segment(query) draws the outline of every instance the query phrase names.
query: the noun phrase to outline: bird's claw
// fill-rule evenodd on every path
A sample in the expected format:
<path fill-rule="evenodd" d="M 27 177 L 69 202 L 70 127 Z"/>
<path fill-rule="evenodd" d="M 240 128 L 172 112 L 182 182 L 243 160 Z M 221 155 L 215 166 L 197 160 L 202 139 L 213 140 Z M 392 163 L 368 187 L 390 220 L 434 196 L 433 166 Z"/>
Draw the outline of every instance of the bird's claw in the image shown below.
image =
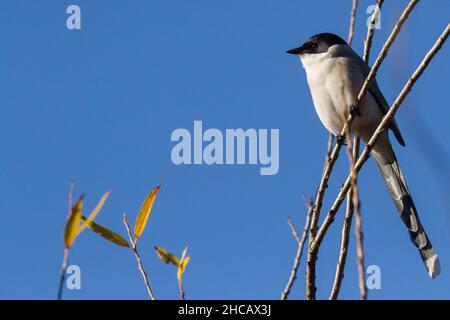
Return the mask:
<path fill-rule="evenodd" d="M 336 143 L 341 146 L 346 145 L 346 137 L 343 135 L 338 135 L 336 138 Z"/>
<path fill-rule="evenodd" d="M 351 104 L 349 108 L 349 112 L 352 117 L 360 116 L 362 115 L 358 108 L 353 104 Z"/>

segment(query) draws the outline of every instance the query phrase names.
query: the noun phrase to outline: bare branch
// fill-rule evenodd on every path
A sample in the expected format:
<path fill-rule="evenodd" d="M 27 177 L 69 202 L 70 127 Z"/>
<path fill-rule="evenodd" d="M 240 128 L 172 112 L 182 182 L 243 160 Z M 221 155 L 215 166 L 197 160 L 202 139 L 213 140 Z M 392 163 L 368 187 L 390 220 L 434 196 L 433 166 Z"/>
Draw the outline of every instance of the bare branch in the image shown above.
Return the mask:
<path fill-rule="evenodd" d="M 180 298 L 181 300 L 185 300 L 185 293 L 184 288 L 181 282 L 179 280 L 178 282 L 179 288 Z"/>
<path fill-rule="evenodd" d="M 64 248 L 63 260 L 62 265 L 60 271 L 60 280 L 58 290 L 57 299 L 60 300 L 62 299 L 62 296 L 65 279 L 66 270 L 67 270 L 69 258 L 69 248 Z M 71 214 L 74 201 L 75 186 L 75 182 L 71 180 L 70 187 L 68 197 L 68 219 L 70 215 Z"/>
<path fill-rule="evenodd" d="M 329 167 L 329 163 L 330 161 L 333 148 L 334 136 L 330 132 L 327 144 L 327 149 L 325 157 L 324 166 L 322 172 L 321 179 L 323 180 L 328 167 Z M 318 214 L 313 214 L 312 219 L 310 231 L 310 240 L 309 238 L 310 244 L 313 239 L 314 239 L 319 217 Z M 315 195 L 316 203 L 318 198 L 319 197 L 323 198 L 323 196 L 328 185 L 320 183 Z M 313 207 L 313 212 L 318 213 L 315 209 L 317 206 L 315 203 Z"/>
<path fill-rule="evenodd" d="M 355 228 L 357 247 L 357 262 L 359 278 L 360 295 L 362 300 L 367 300 L 367 290 L 365 282 L 364 251 L 363 243 L 362 220 L 361 221 L 360 205 L 358 187 L 355 181 L 352 187 L 353 199 L 352 199 L 355 210 Z M 356 173 L 355 175 L 354 175 L 356 180 Z"/>
<path fill-rule="evenodd" d="M 354 170 L 355 159 L 359 158 L 360 141 L 359 137 L 355 136 L 351 158 L 350 157 L 351 165 L 351 169 L 354 173 L 353 184 L 347 195 L 347 210 L 350 215 L 353 215 L 353 211 L 356 210 L 355 228 L 357 247 L 357 260 L 359 279 L 359 284 L 361 297 L 363 300 L 367 299 L 367 292 L 365 284 L 365 278 L 363 238 L 359 194 L 359 188 L 357 184 L 357 174 Z M 366 36 L 364 44 L 363 60 L 369 65 L 370 52 L 375 29 L 369 26 Z M 371 22 L 371 26 L 373 26 L 379 14 L 384 1 L 385 0 L 377 0 L 377 6 L 376 11 Z M 348 234 L 350 227 L 350 223 L 346 231 Z"/>
<path fill-rule="evenodd" d="M 358 4 L 358 0 L 353 0 L 353 4 L 352 7 L 350 20 L 349 33 L 347 42 L 350 46 L 351 45 L 354 35 L 354 31 L 356 12 Z"/>
<path fill-rule="evenodd" d="M 350 230 L 353 217 L 355 204 L 357 204 L 359 211 L 359 194 L 355 194 L 356 199 L 355 200 L 353 190 L 357 187 L 356 174 L 353 182 L 355 186 L 349 190 L 347 194 L 346 209 L 346 213 L 343 224 L 341 242 L 340 252 L 336 269 L 334 281 L 332 289 L 329 298 L 331 300 L 337 299 L 344 276 L 344 271 L 346 263 L 350 234 Z M 368 26 L 364 44 L 363 60 L 367 63 L 369 63 L 369 56 L 375 29 Z M 360 141 L 359 137 L 355 136 L 353 140 L 353 148 L 350 160 L 352 164 L 350 170 L 353 170 L 354 160 L 359 157 Z M 377 11 L 375 12 L 371 21 L 371 26 L 373 26 L 384 2 L 384 0 L 377 0 Z M 357 235 L 357 239 L 362 239 L 362 229 L 358 228 L 359 233 Z M 362 262 L 364 259 L 358 261 Z M 359 274 L 361 278 L 361 271 Z M 363 273 L 362 277 L 364 277 Z"/>
<path fill-rule="evenodd" d="M 58 292 L 57 299 L 60 300 L 62 299 L 62 296 L 65 279 L 65 276 L 68 265 L 69 254 L 69 250 L 68 248 L 64 248 L 64 253 L 62 265 L 60 273 L 60 279 Z"/>
<path fill-rule="evenodd" d="M 334 300 L 338 298 L 339 293 L 342 283 L 344 276 L 344 271 L 346 263 L 348 247 L 349 243 L 350 236 L 350 231 L 354 210 L 353 194 L 353 190 L 351 187 L 347 195 L 347 208 L 342 230 L 341 243 L 340 251 L 337 265 L 336 267 L 335 276 L 331 292 L 329 298 L 330 300 Z M 353 142 L 352 159 L 356 159 L 359 154 L 360 143 L 360 139 L 355 136 Z M 356 177 L 354 182 L 356 185 Z"/>
<path fill-rule="evenodd" d="M 360 293 L 362 301 L 367 299 L 367 291 L 365 285 L 364 260 L 364 254 L 362 242 L 363 237 L 362 232 L 360 209 L 359 193 L 357 183 L 357 174 L 354 169 L 355 165 L 355 159 L 357 158 L 359 150 L 359 146 L 352 147 L 352 145 L 349 130 L 347 133 L 347 154 L 349 159 L 351 180 L 351 187 L 347 194 L 347 205 L 350 201 L 353 212 L 353 208 L 356 214 L 355 223 L 355 229 L 357 244 L 357 261 L 359 280 Z M 355 136 L 354 142 L 359 142 L 358 138 Z M 358 148 L 358 151 L 355 150 Z"/>
<path fill-rule="evenodd" d="M 76 185 L 75 186 L 75 181 L 71 181 L 70 186 L 68 198 L 68 216 L 70 216 L 72 209 L 72 207 L 74 203 L 74 196 Z"/>
<path fill-rule="evenodd" d="M 317 227 L 320 213 L 320 209 L 316 211 L 316 209 L 321 207 L 322 200 L 327 187 L 327 183 L 329 176 L 325 178 L 325 175 L 329 169 L 332 156 L 334 137 L 330 132 L 327 144 L 327 149 L 325 157 L 324 167 L 322 171 L 321 181 L 316 192 L 314 205 L 312 206 L 313 210 L 311 216 L 311 220 L 309 232 L 309 247 L 310 247 L 316 235 Z M 306 278 L 309 279 L 313 276 L 315 279 L 315 264 L 311 262 L 313 257 L 308 249 L 306 274 Z M 314 281 L 310 281 L 306 280 L 307 290 L 307 297 L 309 292 L 315 291 L 315 286 L 313 289 L 310 285 L 315 285 Z"/>
<path fill-rule="evenodd" d="M 372 45 L 372 41 L 375 29 L 373 27 L 376 20 L 378 16 L 382 6 L 384 2 L 384 0 L 377 0 L 377 8 L 375 12 L 371 21 L 371 27 L 369 27 L 366 36 L 364 43 L 364 45 L 363 60 L 368 63 L 369 63 L 369 59 L 370 51 Z"/>
<path fill-rule="evenodd" d="M 308 211 L 307 209 L 306 220 L 305 225 L 303 230 L 302 237 L 300 238 L 290 218 L 288 218 L 288 223 L 295 238 L 297 242 L 298 246 L 297 251 L 291 273 L 286 286 L 281 296 L 281 300 L 286 300 L 297 277 L 297 274 L 303 250 L 304 245 L 308 232 L 310 225 L 312 210 L 313 206 L 312 205 L 312 200 L 307 200 L 305 197 L 305 201 L 307 205 Z"/>
<path fill-rule="evenodd" d="M 339 294 L 342 283 L 344 276 L 344 270 L 346 262 L 348 247 L 350 238 L 349 236 L 353 215 L 353 203 L 350 197 L 351 189 L 347 195 L 347 208 L 342 230 L 341 237 L 341 243 L 338 261 L 336 267 L 335 276 L 329 299 L 333 300 L 337 299 Z"/>
<path fill-rule="evenodd" d="M 288 221 L 287 221 L 293 235 L 297 242 L 298 243 L 302 242 L 301 241 L 301 240 L 294 225 L 293 225 L 292 221 L 290 217 L 288 217 Z"/>
<path fill-rule="evenodd" d="M 142 263 L 140 256 L 136 248 L 136 242 L 133 238 L 130 227 L 128 223 L 126 213 L 124 213 L 123 218 L 123 222 L 127 231 L 129 238 L 130 241 L 132 245 L 131 249 L 135 256 L 138 264 L 138 268 L 143 278 L 147 291 L 149 295 L 152 300 L 156 300 L 156 299 L 151 289 L 147 275 L 147 274 L 144 269 Z"/>

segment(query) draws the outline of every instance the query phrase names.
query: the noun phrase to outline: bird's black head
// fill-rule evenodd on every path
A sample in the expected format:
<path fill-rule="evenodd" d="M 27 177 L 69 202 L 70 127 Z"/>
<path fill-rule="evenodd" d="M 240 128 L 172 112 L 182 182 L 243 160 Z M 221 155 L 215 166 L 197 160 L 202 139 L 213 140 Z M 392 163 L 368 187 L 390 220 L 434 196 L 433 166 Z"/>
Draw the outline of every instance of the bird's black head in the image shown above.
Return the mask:
<path fill-rule="evenodd" d="M 297 48 L 292 49 L 287 51 L 286 53 L 299 55 L 300 54 L 311 54 L 322 53 L 327 52 L 328 48 L 334 45 L 347 44 L 342 38 L 334 34 L 330 33 L 321 33 L 313 36 L 304 43 L 304 44 Z"/>

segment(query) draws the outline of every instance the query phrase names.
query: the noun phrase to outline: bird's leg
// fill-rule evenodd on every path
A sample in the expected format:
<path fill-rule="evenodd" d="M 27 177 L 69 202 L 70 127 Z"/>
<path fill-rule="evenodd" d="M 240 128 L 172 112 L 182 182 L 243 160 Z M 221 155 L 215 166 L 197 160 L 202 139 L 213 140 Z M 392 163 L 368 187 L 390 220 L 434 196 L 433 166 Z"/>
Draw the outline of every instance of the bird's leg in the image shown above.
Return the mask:
<path fill-rule="evenodd" d="M 340 134 L 336 136 L 336 143 L 341 146 L 346 145 L 346 139 L 345 135 L 340 135 Z"/>
<path fill-rule="evenodd" d="M 356 106 L 355 104 L 351 104 L 349 107 L 349 112 L 352 117 L 360 116 L 362 115 L 360 111 Z"/>

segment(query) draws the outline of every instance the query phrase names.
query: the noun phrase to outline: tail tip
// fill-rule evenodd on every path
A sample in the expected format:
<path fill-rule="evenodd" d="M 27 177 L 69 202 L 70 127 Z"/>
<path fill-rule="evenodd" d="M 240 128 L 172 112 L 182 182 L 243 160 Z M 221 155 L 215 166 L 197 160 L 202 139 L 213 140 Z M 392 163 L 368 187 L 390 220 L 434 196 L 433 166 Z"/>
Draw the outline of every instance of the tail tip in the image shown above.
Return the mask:
<path fill-rule="evenodd" d="M 425 261 L 429 276 L 433 279 L 435 279 L 440 273 L 441 272 L 439 259 L 436 253 L 431 256 Z"/>

